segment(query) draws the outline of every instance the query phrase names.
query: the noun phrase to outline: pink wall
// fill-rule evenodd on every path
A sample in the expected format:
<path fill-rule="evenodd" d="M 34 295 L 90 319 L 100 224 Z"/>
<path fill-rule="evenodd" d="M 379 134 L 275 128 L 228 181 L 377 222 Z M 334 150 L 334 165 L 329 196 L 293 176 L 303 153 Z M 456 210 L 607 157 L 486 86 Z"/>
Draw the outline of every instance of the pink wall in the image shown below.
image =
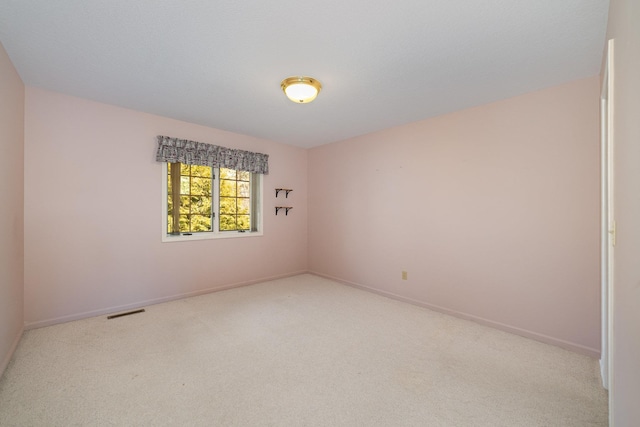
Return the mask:
<path fill-rule="evenodd" d="M 600 354 L 599 284 L 599 86 L 597 76 L 499 102 L 311 149 L 309 155 L 309 268 L 313 272 L 449 312 L 594 355 Z M 400 280 L 402 270 L 408 271 L 408 281 Z"/>
<path fill-rule="evenodd" d="M 26 93 L 25 169 L 25 321 L 30 326 L 38 326 L 117 310 L 234 285 L 307 271 L 307 150 L 50 92 L 27 86 Z M 161 243 L 162 172 L 160 163 L 155 162 L 156 138 L 158 134 L 166 135 L 270 154 L 270 174 L 264 177 L 264 236 L 258 237 L 165 243 Z M 296 208 L 287 216 L 273 214 L 275 187 L 293 188 L 288 201 Z"/>
<path fill-rule="evenodd" d="M 3 224 L 3 230 L 0 234 L 0 376 L 9 361 L 23 329 L 23 284 L 24 280 L 23 257 L 23 157 L 25 88 L 2 45 L 0 44 L 0 190 L 2 197 L 0 219 Z"/>
<path fill-rule="evenodd" d="M 610 374 L 610 414 L 613 425 L 622 427 L 638 425 L 640 417 L 640 323 L 640 38 L 640 4 L 637 0 L 611 0 L 610 5 L 607 39 L 615 38 L 614 82 L 614 115 L 613 124 L 615 155 L 614 160 L 614 206 L 617 234 L 614 258 L 615 268 L 613 294 L 613 335 L 612 352 L 613 368 Z"/>

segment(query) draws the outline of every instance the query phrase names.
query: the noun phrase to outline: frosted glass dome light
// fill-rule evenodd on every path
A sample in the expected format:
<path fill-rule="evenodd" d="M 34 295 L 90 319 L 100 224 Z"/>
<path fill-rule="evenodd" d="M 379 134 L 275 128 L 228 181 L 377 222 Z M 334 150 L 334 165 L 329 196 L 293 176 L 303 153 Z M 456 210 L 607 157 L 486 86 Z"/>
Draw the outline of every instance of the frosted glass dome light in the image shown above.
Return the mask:
<path fill-rule="evenodd" d="M 302 77 L 296 76 L 294 77 L 288 77 L 281 82 L 281 87 L 285 94 L 292 102 L 299 103 L 308 103 L 314 100 L 319 93 L 322 87 L 321 83 L 315 79 L 310 77 Z"/>

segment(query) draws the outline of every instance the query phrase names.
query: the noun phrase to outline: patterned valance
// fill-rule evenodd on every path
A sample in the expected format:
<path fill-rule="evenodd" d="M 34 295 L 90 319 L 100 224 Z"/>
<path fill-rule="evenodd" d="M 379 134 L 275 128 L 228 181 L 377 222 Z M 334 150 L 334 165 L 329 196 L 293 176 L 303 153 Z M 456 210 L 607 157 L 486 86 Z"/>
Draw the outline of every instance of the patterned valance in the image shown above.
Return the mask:
<path fill-rule="evenodd" d="M 185 164 L 218 167 L 263 174 L 268 174 L 268 155 L 241 150 L 222 147 L 205 143 L 163 136 L 157 136 L 158 146 L 156 157 L 156 161 L 163 162 L 174 163 L 179 162 Z"/>

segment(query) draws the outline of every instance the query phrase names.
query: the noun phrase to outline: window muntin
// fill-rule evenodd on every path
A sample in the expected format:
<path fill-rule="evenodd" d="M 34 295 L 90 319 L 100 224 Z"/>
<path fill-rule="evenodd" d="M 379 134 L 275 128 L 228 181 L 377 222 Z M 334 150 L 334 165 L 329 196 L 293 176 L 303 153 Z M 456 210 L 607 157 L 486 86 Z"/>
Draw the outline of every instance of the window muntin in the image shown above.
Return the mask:
<path fill-rule="evenodd" d="M 258 233 L 260 228 L 260 200 L 261 187 L 259 174 L 223 168 L 212 168 L 208 166 L 189 165 L 177 163 L 165 163 L 166 170 L 165 215 L 166 221 L 163 241 L 185 240 L 182 236 L 206 238 L 237 235 L 237 233 Z M 179 188 L 179 193 L 173 194 L 173 188 Z"/>

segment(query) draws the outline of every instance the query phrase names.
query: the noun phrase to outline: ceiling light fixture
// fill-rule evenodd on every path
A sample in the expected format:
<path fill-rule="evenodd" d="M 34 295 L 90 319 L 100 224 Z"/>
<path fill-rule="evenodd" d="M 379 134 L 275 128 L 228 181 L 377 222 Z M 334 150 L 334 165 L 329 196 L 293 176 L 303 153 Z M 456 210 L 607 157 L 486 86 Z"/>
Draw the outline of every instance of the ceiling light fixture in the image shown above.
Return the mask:
<path fill-rule="evenodd" d="M 322 87 L 321 83 L 316 79 L 309 77 L 293 76 L 295 77 L 288 77 L 281 82 L 281 88 L 290 100 L 296 103 L 308 103 L 312 101 L 316 98 Z"/>

